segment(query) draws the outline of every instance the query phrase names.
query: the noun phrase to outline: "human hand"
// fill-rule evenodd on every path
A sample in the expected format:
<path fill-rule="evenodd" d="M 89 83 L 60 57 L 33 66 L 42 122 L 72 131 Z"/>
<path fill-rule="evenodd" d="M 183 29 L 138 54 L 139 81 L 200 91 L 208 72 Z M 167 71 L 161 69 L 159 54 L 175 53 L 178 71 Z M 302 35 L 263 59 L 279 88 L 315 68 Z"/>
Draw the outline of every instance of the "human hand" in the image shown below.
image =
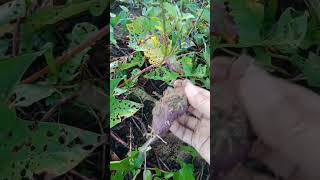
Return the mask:
<path fill-rule="evenodd" d="M 284 80 L 272 76 L 258 66 L 253 63 L 253 58 L 246 56 L 241 56 L 239 59 L 225 66 L 224 70 L 218 68 L 217 77 L 216 81 L 221 81 L 227 79 L 234 79 L 230 81 L 235 86 L 237 97 L 245 109 L 249 118 L 252 128 L 261 141 L 269 148 L 268 152 L 264 153 L 259 158 L 272 170 L 284 178 L 293 177 L 304 177 L 300 179 L 319 179 L 320 175 L 320 168 L 318 165 L 320 158 L 319 154 L 320 148 L 318 141 L 320 134 L 319 130 L 320 126 L 318 119 L 320 115 L 320 108 L 318 105 L 320 101 L 320 96 L 307 89 Z M 237 75 L 231 78 L 229 77 L 233 75 Z M 219 62 L 214 59 L 213 62 Z M 216 58 L 219 59 L 227 59 L 225 58 Z"/>
<path fill-rule="evenodd" d="M 190 106 L 188 110 L 191 115 L 185 115 L 175 120 L 169 130 L 176 136 L 185 142 L 194 147 L 205 160 L 210 164 L 210 92 L 194 85 L 188 80 L 177 80 L 174 84 L 174 88 L 183 88 L 188 99 Z"/>

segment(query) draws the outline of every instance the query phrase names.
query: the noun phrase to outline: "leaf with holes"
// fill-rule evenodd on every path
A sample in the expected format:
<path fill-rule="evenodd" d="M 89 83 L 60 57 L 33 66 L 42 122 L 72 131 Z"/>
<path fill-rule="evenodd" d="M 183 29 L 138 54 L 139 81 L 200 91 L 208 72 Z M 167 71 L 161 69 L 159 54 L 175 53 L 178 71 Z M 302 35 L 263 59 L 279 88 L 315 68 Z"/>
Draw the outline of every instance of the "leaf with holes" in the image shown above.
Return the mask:
<path fill-rule="evenodd" d="M 141 108 L 141 104 L 132 101 L 126 100 L 120 100 L 115 98 L 114 93 L 115 90 L 117 85 L 118 85 L 121 80 L 122 79 L 117 79 L 113 80 L 110 80 L 110 128 L 114 127 L 116 125 L 121 122 L 121 118 L 125 117 L 129 117 L 133 115 Z"/>
<path fill-rule="evenodd" d="M 0 23 L 1 27 L 2 25 L 10 22 L 20 17 L 21 17 L 25 16 L 26 10 L 26 5 L 25 0 L 15 0 L 6 3 L 0 6 Z"/>
<path fill-rule="evenodd" d="M 55 92 L 55 89 L 52 88 L 47 86 L 34 84 L 21 84 L 17 86 L 16 86 L 13 92 L 15 92 L 14 93 L 16 97 L 14 102 L 15 106 L 20 106 L 24 107 L 29 106 L 36 102 L 40 101 L 40 100 L 48 97 Z"/>
<path fill-rule="evenodd" d="M 38 52 L 34 53 L 31 53 L 22 55 L 12 58 L 7 58 L 0 60 L 0 102 L 6 101 L 8 97 L 8 96 L 14 87 L 16 85 L 27 69 L 36 58 L 42 54 L 42 52 Z"/>
<path fill-rule="evenodd" d="M 1 118 L 0 137 L 1 144 L 0 145 L 0 170 L 1 178 L 6 179 L 24 179 L 22 178 L 32 179 L 35 174 L 39 174 L 48 170 L 53 174 L 58 176 L 65 173 L 74 167 L 94 150 L 97 144 L 99 138 L 98 134 L 61 124 L 42 122 L 35 124 L 33 122 L 17 119 L 15 113 L 11 111 L 4 105 L 0 103 L 0 114 Z"/>

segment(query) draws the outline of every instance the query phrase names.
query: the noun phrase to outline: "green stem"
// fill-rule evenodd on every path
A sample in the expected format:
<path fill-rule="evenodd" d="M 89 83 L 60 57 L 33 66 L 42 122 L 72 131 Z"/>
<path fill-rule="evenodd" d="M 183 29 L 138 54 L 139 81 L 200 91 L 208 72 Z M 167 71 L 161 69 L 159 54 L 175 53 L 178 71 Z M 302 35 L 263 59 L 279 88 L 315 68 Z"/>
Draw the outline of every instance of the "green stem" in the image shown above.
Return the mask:
<path fill-rule="evenodd" d="M 165 11 L 163 3 L 164 0 L 161 0 L 160 4 L 162 11 L 161 15 L 162 13 L 163 28 L 164 39 L 163 39 L 165 47 L 165 51 L 164 55 L 163 60 L 164 61 L 167 55 L 167 45 L 166 30 L 165 15 Z"/>

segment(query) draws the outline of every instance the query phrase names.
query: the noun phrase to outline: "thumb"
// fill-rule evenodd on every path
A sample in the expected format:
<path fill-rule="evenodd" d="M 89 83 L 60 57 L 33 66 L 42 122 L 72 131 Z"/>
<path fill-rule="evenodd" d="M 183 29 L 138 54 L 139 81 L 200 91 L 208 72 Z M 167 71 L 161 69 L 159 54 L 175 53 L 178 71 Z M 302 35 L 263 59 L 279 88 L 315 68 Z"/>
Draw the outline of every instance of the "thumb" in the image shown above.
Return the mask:
<path fill-rule="evenodd" d="M 201 88 L 194 85 L 189 81 L 187 81 L 185 87 L 185 92 L 187 97 L 190 104 L 201 113 L 205 116 L 204 117 L 209 119 L 210 117 L 210 92 L 206 90 Z"/>

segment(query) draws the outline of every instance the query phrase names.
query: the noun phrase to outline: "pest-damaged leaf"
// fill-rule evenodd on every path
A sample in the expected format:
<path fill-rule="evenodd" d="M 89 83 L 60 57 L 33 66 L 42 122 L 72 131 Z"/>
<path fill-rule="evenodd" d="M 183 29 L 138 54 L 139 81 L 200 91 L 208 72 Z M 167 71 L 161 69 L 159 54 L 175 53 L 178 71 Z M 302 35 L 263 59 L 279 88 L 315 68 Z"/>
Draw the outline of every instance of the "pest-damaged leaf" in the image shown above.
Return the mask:
<path fill-rule="evenodd" d="M 39 174 L 43 172 L 50 171 L 50 173 L 58 176 L 65 173 L 74 167 L 90 153 L 94 150 L 97 144 L 99 137 L 97 134 L 61 124 L 43 122 L 35 123 L 28 121 L 17 119 L 14 112 L 10 111 L 5 105 L 0 104 L 1 127 L 0 128 L 0 141 L 2 142 L 0 146 L 0 170 L 1 178 L 6 179 L 32 179 L 35 174 Z"/>
<path fill-rule="evenodd" d="M 136 113 L 141 107 L 141 104 L 132 101 L 116 99 L 113 93 L 116 87 L 119 83 L 122 80 L 120 79 L 116 79 L 114 80 L 110 80 L 110 124 L 110 128 L 114 127 L 116 125 L 121 122 L 121 118 L 125 117 L 129 117 Z"/>
<path fill-rule="evenodd" d="M 25 16 L 26 10 L 26 1 L 24 0 L 12 0 L 14 1 L 10 1 L 0 6 L 0 23 L 1 27 L 2 25 L 10 22 L 13 20 L 18 19 L 16 18 Z"/>
<path fill-rule="evenodd" d="M 27 69 L 36 58 L 42 54 L 42 52 L 38 52 L 34 53 L 25 54 L 12 58 L 7 58 L 0 60 L 0 102 L 5 101 L 7 97 L 10 93 L 11 91 L 21 78 Z"/>
<path fill-rule="evenodd" d="M 21 84 L 17 86 L 16 86 L 13 92 L 14 92 L 16 97 L 14 102 L 15 106 L 22 106 L 24 107 L 29 106 L 36 102 L 41 101 L 39 100 L 49 97 L 52 93 L 56 92 L 54 91 L 56 90 L 48 86 L 33 84 Z"/>

